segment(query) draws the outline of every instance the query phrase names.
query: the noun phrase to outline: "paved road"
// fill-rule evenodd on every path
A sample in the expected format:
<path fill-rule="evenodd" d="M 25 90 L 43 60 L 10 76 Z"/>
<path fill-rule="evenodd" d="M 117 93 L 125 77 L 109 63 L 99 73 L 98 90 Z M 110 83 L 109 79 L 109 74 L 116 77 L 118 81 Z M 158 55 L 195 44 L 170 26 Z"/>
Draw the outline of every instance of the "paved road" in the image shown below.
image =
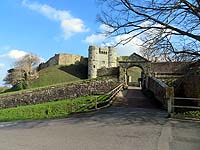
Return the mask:
<path fill-rule="evenodd" d="M 200 150 L 200 123 L 184 122 L 168 120 L 166 112 L 159 109 L 153 109 L 130 107 L 126 107 L 112 107 L 95 112 L 83 114 L 74 114 L 67 118 L 41 121 L 33 121 L 10 123 L 0 123 L 0 150 L 170 150 Z"/>

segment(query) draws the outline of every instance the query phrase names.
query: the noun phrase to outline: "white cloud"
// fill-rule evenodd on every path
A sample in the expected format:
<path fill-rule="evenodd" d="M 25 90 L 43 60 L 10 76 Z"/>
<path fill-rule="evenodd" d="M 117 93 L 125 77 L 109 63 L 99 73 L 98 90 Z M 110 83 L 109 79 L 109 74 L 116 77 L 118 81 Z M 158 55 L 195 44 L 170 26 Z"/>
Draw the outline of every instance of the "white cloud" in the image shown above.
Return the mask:
<path fill-rule="evenodd" d="M 106 37 L 102 34 L 93 34 L 87 37 L 86 38 L 84 41 L 85 42 L 91 44 L 99 43 L 103 41 Z"/>
<path fill-rule="evenodd" d="M 26 55 L 27 53 L 27 52 L 20 50 L 13 50 L 9 51 L 6 55 L 10 58 L 13 59 L 19 59 Z"/>
<path fill-rule="evenodd" d="M 1 69 L 5 67 L 5 64 L 0 63 L 0 69 Z"/>
<path fill-rule="evenodd" d="M 117 46 L 117 50 L 118 50 L 117 52 L 119 56 L 128 56 L 135 52 L 135 53 L 140 54 L 141 45 L 140 47 L 140 45 L 142 41 L 140 39 L 136 38 L 133 39 L 133 40 L 128 43 L 124 45 L 121 44 Z"/>
<path fill-rule="evenodd" d="M 92 34 L 88 36 L 83 40 L 85 43 L 92 44 L 96 44 L 104 42 L 106 39 L 106 35 L 103 33 L 107 33 L 112 31 L 113 29 L 110 27 L 106 25 L 102 24 L 99 26 L 99 29 L 100 33 L 98 34 Z"/>
<path fill-rule="evenodd" d="M 113 30 L 114 29 L 108 26 L 109 25 L 101 24 L 99 27 L 100 31 L 105 32 L 112 32 Z"/>
<path fill-rule="evenodd" d="M 14 49 L 12 50 L 11 50 L 8 52 L 4 54 L 0 55 L 0 58 L 5 59 L 11 59 L 16 60 L 21 58 L 27 54 L 27 52 L 20 50 Z"/>
<path fill-rule="evenodd" d="M 147 27 L 152 26 L 153 23 L 149 21 L 144 21 L 144 22 L 139 25 L 139 26 L 143 27 Z"/>
<path fill-rule="evenodd" d="M 140 54 L 140 50 L 142 42 L 139 38 L 135 37 L 131 40 L 131 41 L 127 43 L 123 43 L 116 46 L 118 55 L 121 56 L 128 56 L 135 52 L 136 53 Z M 127 35 L 126 33 L 126 35 L 122 35 L 114 37 L 110 42 L 106 43 L 107 46 L 114 45 L 115 45 L 121 41 L 129 38 L 130 36 L 131 38 L 131 34 Z"/>
<path fill-rule="evenodd" d="M 22 5 L 30 9 L 40 13 L 51 20 L 58 21 L 60 24 L 60 26 L 64 34 L 64 38 L 67 39 L 71 36 L 76 33 L 87 32 L 89 29 L 85 27 L 84 23 L 83 22 L 80 18 L 76 18 L 71 15 L 69 11 L 63 10 L 59 10 L 54 8 L 50 6 L 45 4 L 33 3 L 32 3 L 27 0 L 23 0 L 22 3 Z"/>

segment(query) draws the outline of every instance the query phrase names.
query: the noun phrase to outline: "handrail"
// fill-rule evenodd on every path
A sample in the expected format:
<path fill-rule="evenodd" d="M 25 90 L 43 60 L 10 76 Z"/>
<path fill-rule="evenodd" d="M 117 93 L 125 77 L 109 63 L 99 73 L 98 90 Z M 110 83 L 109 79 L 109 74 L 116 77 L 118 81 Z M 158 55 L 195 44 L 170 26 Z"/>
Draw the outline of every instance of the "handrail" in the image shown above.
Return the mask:
<path fill-rule="evenodd" d="M 76 105 L 76 109 L 77 108 L 84 106 L 92 106 L 95 108 L 87 110 L 79 111 L 77 112 L 88 112 L 97 110 L 102 109 L 108 107 L 112 104 L 112 100 L 115 95 L 123 88 L 123 84 L 122 83 L 115 88 L 106 94 L 104 95 L 111 95 L 107 100 L 100 102 L 97 101 L 97 96 L 96 98 L 96 102 L 92 102 L 87 104 L 74 104 L 72 102 L 69 107 L 70 107 L 71 112 L 69 113 L 74 113 L 78 111 L 76 110 L 77 111 L 73 111 L 73 109 L 74 105 Z M 109 104 L 98 107 L 98 105 L 103 104 L 104 104 L 107 103 Z"/>
<path fill-rule="evenodd" d="M 200 109 L 200 107 L 194 106 L 184 106 L 176 105 L 171 106 L 174 108 L 187 108 L 196 109 Z"/>
<path fill-rule="evenodd" d="M 114 91 L 122 87 L 123 85 L 123 83 L 122 83 L 109 92 L 106 94 L 110 94 Z"/>
<path fill-rule="evenodd" d="M 174 99 L 181 100 L 182 99 L 183 100 L 187 100 L 200 101 L 200 98 L 191 98 L 179 97 L 174 97 Z"/>
<path fill-rule="evenodd" d="M 180 100 L 195 101 L 200 101 L 200 98 L 192 98 L 178 97 L 170 97 L 168 103 L 168 112 L 171 117 L 173 117 L 174 116 L 175 110 L 173 109 L 178 108 L 193 109 L 200 109 L 200 106 L 193 106 L 189 105 L 191 106 L 185 105 L 178 105 L 176 104 L 175 106 L 175 100 Z"/>

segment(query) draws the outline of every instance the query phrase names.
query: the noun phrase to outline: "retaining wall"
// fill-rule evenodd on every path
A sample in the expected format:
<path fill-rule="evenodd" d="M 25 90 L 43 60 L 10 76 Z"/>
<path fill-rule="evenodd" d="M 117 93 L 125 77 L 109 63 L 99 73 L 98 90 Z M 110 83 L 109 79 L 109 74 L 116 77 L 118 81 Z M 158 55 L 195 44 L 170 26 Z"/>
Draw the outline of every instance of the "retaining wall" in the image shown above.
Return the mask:
<path fill-rule="evenodd" d="M 90 95 L 95 94 L 100 94 L 109 92 L 111 90 L 119 84 L 116 79 L 105 79 L 101 80 L 95 80 L 85 81 L 80 83 L 76 83 L 63 85 L 47 87 L 30 91 L 26 91 L 18 93 L 16 93 L 4 94 L 0 95 L 0 109 L 13 107 L 27 105 L 35 104 L 53 101 L 68 99 L 73 99 L 82 96 Z"/>

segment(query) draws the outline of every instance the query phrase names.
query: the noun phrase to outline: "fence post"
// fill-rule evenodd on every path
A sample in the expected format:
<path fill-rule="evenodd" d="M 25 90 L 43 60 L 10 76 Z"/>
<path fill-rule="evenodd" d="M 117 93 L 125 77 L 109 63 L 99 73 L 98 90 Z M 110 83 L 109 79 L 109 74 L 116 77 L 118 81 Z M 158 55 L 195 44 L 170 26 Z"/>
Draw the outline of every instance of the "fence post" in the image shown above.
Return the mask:
<path fill-rule="evenodd" d="M 171 111 L 172 111 L 171 116 L 174 114 L 174 97 L 172 97 L 171 102 L 172 103 L 171 108 L 172 106 Z"/>
<path fill-rule="evenodd" d="M 168 100 L 168 115 L 170 116 L 172 112 L 172 97 L 169 97 Z"/>
<path fill-rule="evenodd" d="M 71 111 L 73 114 L 73 108 L 74 104 L 72 102 L 71 104 Z"/>
<path fill-rule="evenodd" d="M 68 105 L 68 112 L 71 113 L 71 101 Z"/>
<path fill-rule="evenodd" d="M 97 109 L 97 96 L 95 99 L 95 109 Z"/>
<path fill-rule="evenodd" d="M 76 112 L 78 112 L 78 103 L 76 103 L 75 113 Z"/>

